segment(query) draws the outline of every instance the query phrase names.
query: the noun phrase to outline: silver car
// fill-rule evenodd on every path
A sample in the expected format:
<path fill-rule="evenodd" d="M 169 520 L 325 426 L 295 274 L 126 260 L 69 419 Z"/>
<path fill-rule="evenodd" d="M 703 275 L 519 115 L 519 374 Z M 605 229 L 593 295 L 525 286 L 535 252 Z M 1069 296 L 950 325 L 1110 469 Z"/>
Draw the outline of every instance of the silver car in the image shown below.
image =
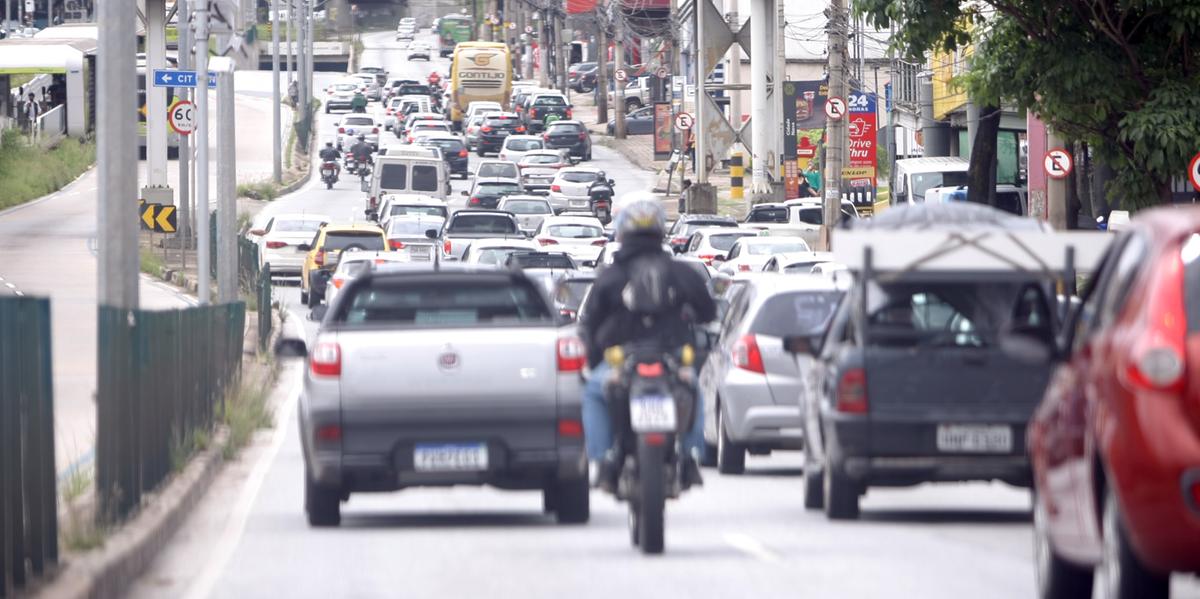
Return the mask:
<path fill-rule="evenodd" d="M 812 372 L 809 366 L 784 350 L 782 341 L 785 336 L 818 334 L 826 329 L 843 292 L 828 278 L 803 275 L 779 275 L 761 274 L 749 278 L 732 297 L 720 327 L 720 334 L 700 372 L 699 391 L 707 414 L 704 433 L 709 455 L 723 475 L 743 473 L 747 451 L 765 451 L 803 448 L 803 402 L 808 399 L 801 396 L 804 373 Z"/>
<path fill-rule="evenodd" d="M 306 356 L 305 379 L 298 410 L 305 469 L 304 504 L 310 526 L 339 526 L 342 506 L 354 493 L 387 492 L 421 486 L 488 485 L 511 490 L 538 490 L 561 524 L 586 522 L 591 514 L 581 419 L 581 371 L 587 359 L 581 343 L 569 329 L 559 327 L 551 303 L 531 281 L 514 271 L 458 265 L 397 264 L 376 266 L 371 276 L 359 276 L 345 285 L 326 314 L 311 346 L 296 338 L 282 339 L 275 345 L 279 356 Z"/>

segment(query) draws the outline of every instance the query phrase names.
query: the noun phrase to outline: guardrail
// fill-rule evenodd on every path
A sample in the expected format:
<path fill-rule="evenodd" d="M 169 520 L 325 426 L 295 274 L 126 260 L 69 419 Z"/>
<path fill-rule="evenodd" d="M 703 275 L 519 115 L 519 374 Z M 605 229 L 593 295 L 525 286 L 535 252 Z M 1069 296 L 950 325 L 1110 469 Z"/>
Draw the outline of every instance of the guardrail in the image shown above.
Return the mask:
<path fill-rule="evenodd" d="M 11 597 L 11 589 L 25 587 L 31 578 L 42 575 L 58 561 L 57 506 L 51 364 L 50 308 L 48 299 L 20 297 L 0 298 L 0 597 Z"/>
<path fill-rule="evenodd" d="M 127 517 L 140 503 L 142 494 L 158 486 L 198 443 L 199 438 L 212 429 L 218 408 L 240 374 L 245 323 L 245 306 L 241 302 L 168 311 L 146 311 L 99 307 L 98 340 L 99 349 L 97 408 L 96 475 L 100 509 L 97 516 L 108 521 Z"/>

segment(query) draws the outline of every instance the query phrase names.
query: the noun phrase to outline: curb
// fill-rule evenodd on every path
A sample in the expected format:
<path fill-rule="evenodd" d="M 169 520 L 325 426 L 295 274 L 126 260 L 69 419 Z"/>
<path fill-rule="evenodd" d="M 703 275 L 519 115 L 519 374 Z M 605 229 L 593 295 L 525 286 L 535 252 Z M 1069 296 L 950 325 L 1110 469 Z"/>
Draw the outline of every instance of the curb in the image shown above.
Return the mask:
<path fill-rule="evenodd" d="M 129 588 L 161 552 L 214 480 L 223 462 L 222 452 L 229 439 L 228 429 L 222 427 L 216 430 L 213 443 L 196 457 L 162 490 L 147 499 L 134 518 L 126 522 L 99 548 L 66 560 L 58 577 L 41 587 L 30 596 L 60 599 L 103 599 L 124 597 Z"/>

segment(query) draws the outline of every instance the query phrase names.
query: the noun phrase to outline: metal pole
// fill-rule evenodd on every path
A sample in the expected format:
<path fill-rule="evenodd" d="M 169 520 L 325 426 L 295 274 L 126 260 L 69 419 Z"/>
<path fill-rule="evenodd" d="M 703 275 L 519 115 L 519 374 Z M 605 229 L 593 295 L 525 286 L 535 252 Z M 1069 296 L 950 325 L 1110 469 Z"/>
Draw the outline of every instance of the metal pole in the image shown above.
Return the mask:
<path fill-rule="evenodd" d="M 302 13 L 302 17 L 306 24 L 306 30 L 307 50 L 304 54 L 306 66 L 307 101 L 304 106 L 305 114 L 309 114 L 309 110 L 314 98 L 314 46 L 315 42 L 313 24 L 314 26 L 313 11 L 313 0 L 304 0 L 304 9 Z"/>
<path fill-rule="evenodd" d="M 273 166 L 273 172 L 274 182 L 279 186 L 282 182 L 281 109 L 279 37 L 279 0 L 272 0 L 272 6 L 272 102 Z"/>
<path fill-rule="evenodd" d="M 6 33 L 11 21 L 12 5 L 12 0 L 5 0 L 5 19 L 4 28 Z"/>
<path fill-rule="evenodd" d="M 543 88 L 549 88 L 549 67 L 551 55 L 551 44 L 549 41 L 549 29 L 547 23 L 547 14 L 545 10 L 539 10 L 538 28 L 539 82 L 539 86 Z"/>
<path fill-rule="evenodd" d="M 232 58 L 220 57 L 212 61 L 218 63 L 217 116 L 217 276 L 219 303 L 230 303 L 237 300 L 238 294 L 236 211 L 236 171 L 234 85 L 234 68 Z"/>
<path fill-rule="evenodd" d="M 177 238 L 180 243 L 181 269 L 186 267 L 186 253 L 191 244 L 192 236 L 191 187 L 190 183 L 191 155 L 190 135 L 181 135 L 179 143 L 178 162 L 179 166 L 178 181 L 178 227 Z M 192 64 L 192 52 L 191 29 L 186 25 L 189 14 L 188 0 L 177 0 L 176 8 L 178 39 L 178 63 L 181 70 L 189 70 Z M 188 92 L 181 88 L 180 95 L 184 99 L 189 96 Z"/>
<path fill-rule="evenodd" d="M 97 142 L 99 201 L 97 232 L 99 252 L 98 296 L 101 306 L 134 309 L 138 307 L 138 275 L 139 269 L 137 203 L 137 139 L 136 114 L 132 108 L 136 106 L 136 58 L 135 13 L 123 2 L 101 2 L 98 8 L 98 47 Z"/>
<path fill-rule="evenodd" d="M 608 73 L 607 69 L 608 55 L 608 39 L 607 32 L 608 26 L 607 19 L 601 15 L 600 9 L 596 9 L 597 35 L 599 51 L 596 60 L 598 67 L 596 75 L 595 93 L 597 109 L 597 123 L 606 124 L 608 120 Z"/>
<path fill-rule="evenodd" d="M 290 93 L 291 84 L 294 79 L 294 70 L 293 57 L 295 50 L 292 44 L 293 40 L 292 31 L 295 18 L 296 12 L 293 0 L 287 0 L 287 25 L 285 31 L 287 52 L 286 59 L 286 65 L 288 88 Z"/>
<path fill-rule="evenodd" d="M 146 137 L 147 187 L 164 187 L 167 183 L 167 152 L 168 136 L 166 88 L 149 84 L 153 69 L 166 69 L 165 38 L 165 17 L 166 5 L 165 0 L 146 0 L 146 105 Z"/>
<path fill-rule="evenodd" d="M 298 87 L 298 96 L 300 100 L 298 108 L 300 120 L 307 122 L 309 114 L 308 110 L 309 102 L 309 80 L 306 75 L 307 71 L 306 60 L 303 56 L 303 50 L 296 52 Z M 297 47 L 302 49 L 307 47 L 305 21 L 303 17 L 304 7 L 304 0 L 297 0 L 296 18 L 297 22 Z"/>
<path fill-rule="evenodd" d="M 832 228 L 839 219 L 841 193 L 840 182 L 846 144 L 845 114 L 841 119 L 827 121 L 826 167 L 824 179 L 825 192 L 824 196 L 822 236 L 825 249 L 831 249 Z M 846 64 L 848 15 L 845 5 L 845 0 L 832 0 L 830 9 L 829 38 L 829 92 L 831 97 L 836 97 L 847 100 Z"/>
<path fill-rule="evenodd" d="M 194 11 L 194 24 L 196 28 L 195 48 L 197 79 L 196 95 L 197 119 L 197 129 L 195 133 L 197 146 L 196 177 L 196 215 L 198 282 L 198 298 L 200 305 L 209 305 L 211 296 L 210 287 L 209 169 L 209 97 L 207 84 L 208 62 L 208 17 L 207 2 L 196 1 Z"/>
<path fill-rule="evenodd" d="M 774 112 L 769 99 L 769 78 L 772 72 L 773 60 L 770 51 L 772 45 L 771 39 L 774 34 L 770 24 L 773 20 L 771 9 L 773 5 L 772 0 L 750 0 L 751 14 L 750 20 L 752 29 L 751 47 L 751 119 L 752 137 L 751 142 L 752 170 L 751 196 L 753 201 L 771 192 L 769 173 L 769 155 L 774 149 L 770 142 L 775 138 L 769 131 L 777 125 L 773 118 Z M 698 87 L 704 83 L 700 79 Z"/>
<path fill-rule="evenodd" d="M 698 186 L 707 186 L 708 180 L 707 158 L 708 154 L 707 143 L 707 110 L 704 87 L 708 73 L 708 69 L 705 63 L 705 45 L 703 9 L 699 2 L 708 2 L 712 0 L 697 0 L 694 12 L 694 48 L 693 57 L 695 68 L 693 109 L 695 113 L 695 120 L 692 131 L 694 143 L 694 152 L 693 167 L 696 174 Z M 686 104 L 686 91 L 684 100 Z"/>
<path fill-rule="evenodd" d="M 628 81 L 628 74 L 626 80 L 616 80 L 614 85 L 615 91 L 615 138 L 620 139 L 626 139 L 626 114 L 625 87 Z M 623 71 L 625 67 L 624 62 L 625 47 L 624 42 L 624 17 L 617 11 L 615 18 L 615 25 L 614 40 L 615 44 L 614 57 L 614 73 Z"/>

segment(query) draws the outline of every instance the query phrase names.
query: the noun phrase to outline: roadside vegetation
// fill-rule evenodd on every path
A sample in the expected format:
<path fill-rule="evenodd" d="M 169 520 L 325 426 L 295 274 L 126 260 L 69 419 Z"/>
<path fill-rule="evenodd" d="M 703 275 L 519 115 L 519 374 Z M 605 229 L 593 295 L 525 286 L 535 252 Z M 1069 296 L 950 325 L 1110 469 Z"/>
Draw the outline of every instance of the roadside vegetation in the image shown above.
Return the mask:
<path fill-rule="evenodd" d="M 79 142 L 68 137 L 52 149 L 45 149 L 36 144 L 31 144 L 19 130 L 11 129 L 4 132 L 0 150 L 0 209 L 18 205 L 59 190 L 91 167 L 95 160 L 95 147 L 93 142 Z"/>

